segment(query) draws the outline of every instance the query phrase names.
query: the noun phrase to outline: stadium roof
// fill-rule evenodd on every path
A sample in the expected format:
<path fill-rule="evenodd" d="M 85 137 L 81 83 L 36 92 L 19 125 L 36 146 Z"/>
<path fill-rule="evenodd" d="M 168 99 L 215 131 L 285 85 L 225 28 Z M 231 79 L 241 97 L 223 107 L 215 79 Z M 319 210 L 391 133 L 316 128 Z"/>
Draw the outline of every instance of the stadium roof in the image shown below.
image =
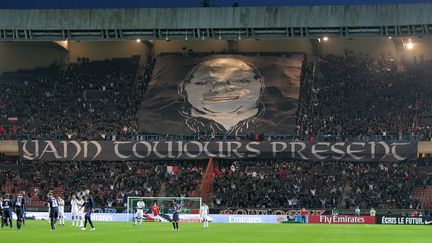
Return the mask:
<path fill-rule="evenodd" d="M 411 4 L 330 5 L 263 7 L 178 8 L 131 8 L 49 9 L 0 9 L 0 40 L 130 40 L 134 39 L 151 40 L 163 39 L 168 40 L 183 39 L 255 39 L 278 38 L 307 38 L 312 39 L 326 36 L 346 38 L 359 37 L 391 37 L 427 37 L 432 35 L 432 3 L 416 3 Z"/>
<path fill-rule="evenodd" d="M 71 8 L 169 8 L 192 7 L 201 7 L 201 0 L 121 0 L 70 0 L 66 1 L 52 0 L 34 1 L 36 0 L 5 0 L 0 2 L 0 8 L 21 9 L 47 9 L 58 8 L 62 9 Z M 348 5 L 371 4 L 397 4 L 420 3 L 431 2 L 431 0 L 210 0 L 211 6 L 218 7 L 228 7 L 232 6 L 236 3 L 240 6 L 246 7 L 249 6 L 293 6 L 316 5 Z"/>

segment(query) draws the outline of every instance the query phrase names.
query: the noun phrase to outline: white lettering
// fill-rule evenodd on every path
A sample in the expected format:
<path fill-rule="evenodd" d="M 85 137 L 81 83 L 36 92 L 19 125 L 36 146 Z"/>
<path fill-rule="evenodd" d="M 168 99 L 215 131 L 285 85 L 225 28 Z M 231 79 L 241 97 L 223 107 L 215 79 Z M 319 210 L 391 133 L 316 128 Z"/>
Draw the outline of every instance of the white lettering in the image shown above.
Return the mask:
<path fill-rule="evenodd" d="M 392 146 L 391 150 L 393 157 L 397 159 L 398 161 L 402 161 L 406 159 L 408 158 L 403 157 L 398 155 L 396 150 L 397 146 L 402 146 L 410 144 L 411 143 L 398 143 L 396 142 L 391 144 Z"/>
<path fill-rule="evenodd" d="M 185 144 L 184 147 L 184 153 L 191 158 L 196 158 L 200 156 L 203 150 L 203 146 L 202 143 L 196 141 L 192 141 L 190 142 Z M 188 145 L 195 145 L 197 146 L 197 150 L 192 150 L 198 152 L 195 154 L 193 154 L 189 152 Z"/>
<path fill-rule="evenodd" d="M 119 145 L 122 144 L 129 144 L 132 142 L 123 141 L 125 142 L 119 142 L 115 141 L 114 144 L 114 152 L 116 155 L 118 157 L 122 159 L 126 159 L 132 156 L 130 155 L 124 155 L 121 153 L 120 153 L 119 149 Z"/>
<path fill-rule="evenodd" d="M 34 143 L 34 153 L 29 152 L 27 148 L 27 141 L 23 141 L 20 143 L 23 143 L 22 147 L 23 153 L 24 151 L 23 158 L 27 160 L 32 160 L 36 159 L 39 155 L 39 142 L 38 140 L 34 140 L 30 142 L 33 143 Z"/>
<path fill-rule="evenodd" d="M 277 155 L 277 153 L 281 152 L 285 150 L 286 150 L 287 146 L 287 144 L 283 142 L 271 142 L 272 147 L 273 157 L 276 157 Z M 283 146 L 279 149 L 278 150 L 278 146 Z"/>
<path fill-rule="evenodd" d="M 329 142 L 319 142 L 317 143 L 312 145 L 312 151 L 311 151 L 314 156 L 319 159 L 322 160 L 326 159 L 329 156 L 322 156 L 318 153 L 324 153 L 328 151 L 328 149 L 322 150 L 317 149 L 318 146 L 326 146 L 327 148 L 331 145 L 330 144 Z"/>
<path fill-rule="evenodd" d="M 73 160 L 79 155 L 81 151 L 81 147 L 79 143 L 76 141 L 63 141 L 59 143 L 62 143 L 63 145 L 63 158 L 65 158 L 65 160 L 68 156 L 68 145 L 71 144 L 75 145 L 76 151 L 75 155 L 74 156 L 71 160 Z"/>
<path fill-rule="evenodd" d="M 132 151 L 134 155 L 135 156 L 139 158 L 145 158 L 151 154 L 152 149 L 151 144 L 145 141 L 140 141 L 135 143 L 134 143 L 132 147 Z M 140 155 L 142 154 L 138 153 L 137 146 L 141 144 L 144 145 L 146 147 L 147 153 L 144 155 Z"/>
<path fill-rule="evenodd" d="M 360 150 L 355 150 L 350 147 L 358 145 L 364 147 L 365 145 L 365 143 L 363 142 L 354 142 L 352 143 L 351 144 L 347 146 L 347 154 L 351 156 L 351 157 L 356 160 L 360 160 L 365 156 L 357 156 L 353 153 L 360 153 L 364 152 L 364 149 Z"/>
<path fill-rule="evenodd" d="M 247 144 L 246 145 L 246 150 L 249 152 L 255 153 L 253 154 L 248 154 L 248 156 L 249 158 L 256 157 L 261 154 L 260 150 L 255 148 L 251 147 L 251 145 L 258 145 L 261 143 L 257 142 L 251 142 Z"/>
<path fill-rule="evenodd" d="M 346 154 L 343 150 L 336 148 L 336 146 L 343 146 L 346 144 L 343 142 L 338 142 L 334 144 L 331 147 L 331 151 L 335 153 L 336 154 L 341 155 L 339 156 L 334 155 L 333 154 L 332 159 L 338 160 L 343 158 Z"/>
<path fill-rule="evenodd" d="M 46 145 L 44 149 L 41 154 L 40 153 L 39 159 L 43 157 L 45 153 L 53 153 L 53 154 L 56 159 L 60 159 L 61 157 L 58 153 L 58 152 L 54 145 L 52 141 L 45 141 Z"/>

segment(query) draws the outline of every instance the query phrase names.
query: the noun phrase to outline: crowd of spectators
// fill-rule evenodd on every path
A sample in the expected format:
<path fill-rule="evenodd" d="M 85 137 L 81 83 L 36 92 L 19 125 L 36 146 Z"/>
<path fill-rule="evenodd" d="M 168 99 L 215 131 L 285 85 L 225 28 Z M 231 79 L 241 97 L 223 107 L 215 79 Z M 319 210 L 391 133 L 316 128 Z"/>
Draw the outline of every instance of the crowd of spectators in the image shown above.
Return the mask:
<path fill-rule="evenodd" d="M 331 161 L 327 162 L 291 161 L 238 161 L 234 162 L 226 161 L 219 162 L 215 168 L 215 177 L 213 187 L 213 202 L 216 208 L 319 208 L 323 209 L 342 208 L 353 208 L 357 206 L 361 208 L 416 208 L 421 207 L 418 200 L 412 198 L 411 194 L 415 186 L 423 186 L 432 184 L 432 177 L 428 166 L 432 164 L 431 161 L 387 163 L 369 163 Z"/>
<path fill-rule="evenodd" d="M 52 138 L 57 136 L 61 139 L 94 139 L 119 140 L 128 138 L 139 139 L 146 139 L 137 132 L 137 120 L 138 110 L 147 84 L 150 79 L 155 60 L 148 60 L 146 65 L 139 70 L 139 55 L 128 58 L 119 58 L 101 61 L 91 61 L 87 58 L 81 58 L 64 68 L 54 64 L 47 68 L 40 68 L 0 76 L 0 138 L 18 134 L 37 134 Z M 432 137 L 432 113 L 431 92 L 432 63 L 423 60 L 409 64 L 402 64 L 389 57 L 382 56 L 378 61 L 366 55 L 350 55 L 341 56 L 328 55 L 318 58 L 311 64 L 304 64 L 297 120 L 297 129 L 280 135 L 292 135 L 283 139 L 293 140 L 319 136 L 334 136 L 340 139 L 352 139 L 356 136 L 363 135 L 401 136 L 408 135 L 416 135 L 429 141 Z M 179 55 L 204 56 L 216 54 L 233 54 L 227 51 L 200 53 L 185 49 L 177 53 L 164 53 L 160 55 Z M 256 52 L 242 52 L 237 54 L 253 56 L 260 55 L 285 56 L 285 52 L 260 53 Z M 210 139 L 212 134 L 198 134 L 189 139 Z M 247 136 L 230 138 L 216 134 L 216 139 L 252 139 Z M 168 135 L 151 137 L 147 139 L 165 139 Z M 261 134 L 262 139 L 266 139 L 265 135 Z"/>
<path fill-rule="evenodd" d="M 38 163 L 28 162 L 2 162 L 0 169 L 0 188 L 3 193 L 15 194 L 20 191 L 26 192 L 30 206 L 41 206 L 45 202 L 47 193 L 52 190 L 56 194 L 68 201 L 73 194 L 79 194 L 88 188 L 92 193 L 96 205 L 102 207 L 127 207 L 127 196 L 192 196 L 199 188 L 204 164 L 199 161 L 195 162 L 182 161 L 177 162 L 145 161 L 127 162 L 42 162 Z M 168 166 L 175 167 L 175 171 L 168 170 Z"/>
<path fill-rule="evenodd" d="M 415 63 L 406 67 L 407 71 L 416 77 L 418 82 L 415 86 L 418 92 L 418 101 L 416 105 L 418 106 L 417 112 L 418 110 L 417 116 L 415 122 L 415 134 L 420 135 L 425 140 L 432 140 L 432 99 L 431 101 L 432 93 L 432 61 L 423 62 Z"/>
<path fill-rule="evenodd" d="M 430 88 L 432 75 L 431 71 L 432 62 L 424 62 L 404 65 L 398 64 L 394 59 L 382 57 L 379 61 L 365 55 L 347 55 L 343 57 L 328 55 L 316 60 L 315 66 L 311 65 L 304 70 L 301 99 L 298 112 L 297 135 L 335 135 L 345 138 L 360 135 L 377 135 L 388 136 L 419 135 L 421 139 L 431 139 L 429 128 L 425 129 L 426 125 L 422 126 L 419 121 L 422 116 L 430 116 L 431 110 L 430 99 L 431 95 Z"/>
<path fill-rule="evenodd" d="M 154 60 L 150 60 L 145 67 L 139 70 L 139 56 L 134 56 L 130 58 L 118 58 L 100 61 L 91 61 L 87 58 L 78 58 L 77 62 L 69 64 L 66 68 L 56 65 L 52 65 L 48 68 L 23 71 L 14 74 L 5 74 L 0 77 L 1 86 L 0 99 L 0 136 L 4 137 L 19 134 L 26 134 L 34 136 L 44 136 L 48 138 L 71 139 L 108 139 L 117 140 L 124 139 L 127 134 L 137 133 L 137 114 L 145 87 L 150 78 Z M 8 80 L 11 75 L 15 78 Z"/>
<path fill-rule="evenodd" d="M 419 201 L 411 196 L 414 188 L 432 184 L 432 163 L 429 159 L 415 162 L 381 163 L 344 162 L 338 161 L 316 162 L 288 160 L 284 161 L 215 161 L 213 185 L 213 207 L 218 208 L 317 208 L 325 209 L 342 208 L 351 209 L 357 206 L 361 208 L 410 208 L 415 209 L 423 207 Z M 204 171 L 207 165 L 206 161 L 157 162 L 153 161 L 117 162 L 15 162 L 2 162 L 0 169 L 0 182 L 2 194 L 6 193 L 15 194 L 19 191 L 26 190 L 29 206 L 42 206 L 50 189 L 68 201 L 72 194 L 82 193 L 86 188 L 91 190 L 97 206 L 104 207 L 127 207 L 127 196 L 156 196 L 189 197 L 199 196 Z"/>
<path fill-rule="evenodd" d="M 168 195 L 179 197 L 194 197 L 199 196 L 199 191 L 203 175 L 203 166 L 196 163 L 192 165 L 184 168 L 177 173 L 168 173 L 166 177 L 167 181 L 166 187 L 166 191 Z"/>

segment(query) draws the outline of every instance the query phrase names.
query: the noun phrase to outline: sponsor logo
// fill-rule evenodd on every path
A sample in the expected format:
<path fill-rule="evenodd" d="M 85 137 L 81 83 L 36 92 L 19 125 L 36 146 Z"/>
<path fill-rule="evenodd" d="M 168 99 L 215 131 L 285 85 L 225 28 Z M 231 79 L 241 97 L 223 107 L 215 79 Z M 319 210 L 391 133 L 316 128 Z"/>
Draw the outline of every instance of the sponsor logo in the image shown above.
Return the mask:
<path fill-rule="evenodd" d="M 282 223 L 288 221 L 288 217 L 285 215 L 278 215 L 277 217 L 277 221 L 278 223 Z"/>
<path fill-rule="evenodd" d="M 432 221 L 423 221 L 423 218 L 419 217 L 410 217 L 392 216 L 382 216 L 378 219 L 377 223 L 382 224 L 391 224 L 410 225 L 432 224 Z"/>
<path fill-rule="evenodd" d="M 190 214 L 191 215 L 185 214 L 184 214 L 180 215 L 180 217 L 179 222 L 190 223 L 197 223 L 201 222 L 201 220 L 200 215 Z"/>
<path fill-rule="evenodd" d="M 255 217 L 251 216 L 247 217 L 239 216 L 229 216 L 228 221 L 228 223 L 246 223 L 257 224 L 262 223 L 262 221 L 260 217 Z"/>
<path fill-rule="evenodd" d="M 316 215 L 312 215 L 308 217 L 308 222 L 310 223 L 323 224 L 373 224 L 377 223 L 375 217 L 371 216 L 348 216 L 344 215 L 338 216 L 323 215 L 317 216 Z"/>
<path fill-rule="evenodd" d="M 324 215 L 320 216 L 320 223 L 326 223 L 330 224 L 335 223 L 348 223 L 359 224 L 363 224 L 365 221 L 366 220 L 362 217 L 343 216 L 327 216 Z"/>
<path fill-rule="evenodd" d="M 113 219 L 112 215 L 108 214 L 92 214 L 91 217 L 92 221 L 109 221 L 109 222 L 113 221 Z"/>

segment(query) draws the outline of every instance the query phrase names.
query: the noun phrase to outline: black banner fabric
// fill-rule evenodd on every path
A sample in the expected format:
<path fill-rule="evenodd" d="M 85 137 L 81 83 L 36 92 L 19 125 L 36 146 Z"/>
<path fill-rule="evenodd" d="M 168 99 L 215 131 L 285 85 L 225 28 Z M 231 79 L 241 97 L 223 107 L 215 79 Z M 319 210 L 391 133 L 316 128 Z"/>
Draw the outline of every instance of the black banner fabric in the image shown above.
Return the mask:
<path fill-rule="evenodd" d="M 107 161 L 148 160 L 203 159 L 210 158 L 233 159 L 294 159 L 316 161 L 330 160 L 347 161 L 394 161 L 415 160 L 417 156 L 417 143 L 409 142 L 395 142 L 391 143 L 381 142 L 338 142 L 334 143 L 326 142 L 311 143 L 305 142 L 291 142 L 277 141 L 271 142 L 265 141 L 261 142 L 255 141 L 242 142 L 234 141 L 203 142 L 199 141 L 161 141 L 157 142 L 141 141 L 51 141 L 33 140 L 33 141 L 19 141 L 19 152 L 21 160 L 64 161 Z"/>
<path fill-rule="evenodd" d="M 422 225 L 426 224 L 427 225 L 431 225 L 432 223 L 432 218 L 422 217 L 416 217 L 396 216 L 386 216 L 382 215 L 377 217 L 377 224 L 390 224 L 409 225 Z"/>
<path fill-rule="evenodd" d="M 166 56 L 158 58 L 152 73 L 152 78 L 148 85 L 140 110 L 138 130 L 142 132 L 149 133 L 179 135 L 193 135 L 198 133 L 237 134 L 264 133 L 273 134 L 294 134 L 296 125 L 296 114 L 299 95 L 301 70 L 304 55 L 292 54 L 284 57 L 268 56 L 218 55 L 212 55 L 203 57 L 181 56 Z"/>

